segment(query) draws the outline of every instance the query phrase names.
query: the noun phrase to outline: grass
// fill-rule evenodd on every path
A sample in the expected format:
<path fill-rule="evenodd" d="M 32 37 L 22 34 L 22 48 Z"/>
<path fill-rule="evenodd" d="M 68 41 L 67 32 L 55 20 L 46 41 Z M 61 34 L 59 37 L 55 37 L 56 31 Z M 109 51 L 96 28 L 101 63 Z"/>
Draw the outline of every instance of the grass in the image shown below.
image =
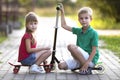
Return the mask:
<path fill-rule="evenodd" d="M 5 40 L 8 38 L 4 36 L 1 37 L 0 35 L 0 43 L 1 43 Z"/>
<path fill-rule="evenodd" d="M 100 40 L 102 40 L 106 43 L 106 47 L 105 45 L 104 47 L 113 51 L 114 53 L 115 51 L 115 55 L 117 55 L 120 59 L 120 36 L 118 35 L 114 35 L 110 36 L 100 36 Z"/>

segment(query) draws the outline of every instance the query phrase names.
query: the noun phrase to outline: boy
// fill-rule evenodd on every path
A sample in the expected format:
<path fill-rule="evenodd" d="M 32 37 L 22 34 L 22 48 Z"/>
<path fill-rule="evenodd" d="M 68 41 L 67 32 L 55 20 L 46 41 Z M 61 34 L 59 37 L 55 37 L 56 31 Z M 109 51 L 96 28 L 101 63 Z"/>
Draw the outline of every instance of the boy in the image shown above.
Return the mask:
<path fill-rule="evenodd" d="M 76 45 L 70 44 L 68 45 L 68 49 L 70 52 L 73 58 L 74 59 L 70 59 L 66 61 L 60 62 L 58 65 L 59 69 L 71 69 L 80 68 L 80 74 L 92 74 L 88 72 L 89 67 L 94 67 L 97 62 L 99 58 L 98 45 L 98 35 L 96 31 L 90 26 L 90 22 L 92 21 L 92 13 L 93 13 L 92 9 L 88 7 L 84 7 L 79 10 L 78 15 L 78 20 L 82 26 L 82 28 L 77 28 L 68 26 L 66 23 L 64 13 L 64 9 L 62 4 L 60 4 L 61 6 L 61 25 L 64 29 L 69 31 L 72 32 L 72 33 L 77 35 L 77 40 Z"/>

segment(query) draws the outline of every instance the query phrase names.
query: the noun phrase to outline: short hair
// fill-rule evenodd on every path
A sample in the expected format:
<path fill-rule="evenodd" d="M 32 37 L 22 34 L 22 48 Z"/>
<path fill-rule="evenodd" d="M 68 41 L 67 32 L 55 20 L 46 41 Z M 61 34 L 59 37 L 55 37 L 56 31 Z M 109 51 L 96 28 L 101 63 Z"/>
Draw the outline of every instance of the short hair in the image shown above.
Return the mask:
<path fill-rule="evenodd" d="M 38 22 L 38 20 L 37 15 L 33 12 L 29 12 L 25 17 L 25 24 L 27 24 L 29 22 L 34 22 L 32 21 L 37 22 Z"/>
<path fill-rule="evenodd" d="M 87 13 L 91 16 L 92 16 L 93 12 L 93 10 L 89 7 L 81 7 L 83 8 L 79 9 L 78 13 L 78 17 L 80 14 Z"/>

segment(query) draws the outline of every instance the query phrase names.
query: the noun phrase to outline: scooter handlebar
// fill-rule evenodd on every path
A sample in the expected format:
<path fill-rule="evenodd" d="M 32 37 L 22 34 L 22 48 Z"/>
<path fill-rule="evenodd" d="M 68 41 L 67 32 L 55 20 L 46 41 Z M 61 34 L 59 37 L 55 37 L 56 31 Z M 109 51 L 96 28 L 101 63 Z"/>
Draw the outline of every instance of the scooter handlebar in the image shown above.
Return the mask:
<path fill-rule="evenodd" d="M 56 8 L 56 10 L 60 10 L 61 6 L 59 3 Z"/>

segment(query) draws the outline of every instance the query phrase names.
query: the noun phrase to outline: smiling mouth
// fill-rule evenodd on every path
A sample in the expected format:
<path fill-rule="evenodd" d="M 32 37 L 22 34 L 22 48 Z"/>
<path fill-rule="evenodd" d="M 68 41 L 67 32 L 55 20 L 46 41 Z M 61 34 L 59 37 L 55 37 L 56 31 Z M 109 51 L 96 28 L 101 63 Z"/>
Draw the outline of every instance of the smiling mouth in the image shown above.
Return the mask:
<path fill-rule="evenodd" d="M 82 23 L 85 24 L 87 23 Z"/>
<path fill-rule="evenodd" d="M 84 25 L 86 25 L 86 23 L 81 24 Z"/>

